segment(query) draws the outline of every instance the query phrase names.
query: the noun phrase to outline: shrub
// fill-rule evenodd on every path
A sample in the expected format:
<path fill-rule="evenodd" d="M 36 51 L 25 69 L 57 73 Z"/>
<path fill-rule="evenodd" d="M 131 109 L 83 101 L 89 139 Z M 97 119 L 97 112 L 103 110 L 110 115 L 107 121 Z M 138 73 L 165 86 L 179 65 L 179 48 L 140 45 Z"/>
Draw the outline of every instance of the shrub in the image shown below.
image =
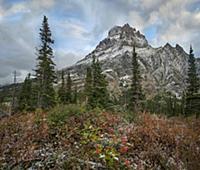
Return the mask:
<path fill-rule="evenodd" d="M 85 113 L 85 109 L 84 107 L 72 104 L 68 105 L 59 105 L 52 109 L 49 113 L 47 118 L 48 120 L 49 125 L 54 125 L 59 126 L 65 123 L 67 118 L 74 115 L 78 115 L 84 113 Z"/>
<path fill-rule="evenodd" d="M 135 122 L 137 120 L 138 114 L 139 114 L 141 113 L 137 113 L 129 111 L 130 112 L 126 111 L 128 112 L 124 113 L 124 116 L 125 120 L 126 120 L 130 123 Z"/>

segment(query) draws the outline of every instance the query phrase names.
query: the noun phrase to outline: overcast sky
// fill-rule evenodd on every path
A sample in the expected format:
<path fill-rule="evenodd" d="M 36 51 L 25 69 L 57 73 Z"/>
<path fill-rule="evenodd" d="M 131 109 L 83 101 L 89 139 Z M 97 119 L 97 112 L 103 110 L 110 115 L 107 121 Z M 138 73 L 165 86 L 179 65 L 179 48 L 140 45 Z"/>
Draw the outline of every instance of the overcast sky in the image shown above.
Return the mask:
<path fill-rule="evenodd" d="M 174 45 L 177 43 L 184 47 L 187 52 L 192 43 L 196 56 L 200 56 L 200 0 L 0 0 L 0 84 L 10 83 L 12 79 L 11 73 L 15 70 L 18 72 L 18 81 L 23 80 L 24 76 L 34 68 L 36 64 L 35 48 L 39 45 L 39 29 L 44 15 L 48 16 L 50 25 L 55 43 L 53 47 L 55 52 L 55 61 L 58 69 L 71 65 L 87 54 L 107 35 L 107 31 L 116 25 L 123 25 L 127 23 L 139 30 L 145 35 L 150 44 L 154 47 L 162 46 L 168 42 Z"/>

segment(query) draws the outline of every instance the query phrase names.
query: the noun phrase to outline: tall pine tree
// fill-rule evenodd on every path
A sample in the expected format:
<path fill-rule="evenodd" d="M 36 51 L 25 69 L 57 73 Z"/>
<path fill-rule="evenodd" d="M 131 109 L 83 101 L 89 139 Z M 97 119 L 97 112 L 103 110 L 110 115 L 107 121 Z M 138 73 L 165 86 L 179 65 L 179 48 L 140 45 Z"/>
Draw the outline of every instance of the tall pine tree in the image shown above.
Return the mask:
<path fill-rule="evenodd" d="M 141 102 L 143 98 L 141 83 L 141 78 L 139 66 L 137 54 L 135 51 L 135 46 L 133 47 L 132 60 L 132 81 L 130 90 L 130 94 L 129 109 L 135 112 L 140 111 L 141 109 Z"/>
<path fill-rule="evenodd" d="M 66 103 L 69 103 L 67 104 L 72 103 L 72 82 L 70 74 L 70 72 L 68 72 L 66 86 Z"/>
<path fill-rule="evenodd" d="M 30 77 L 30 72 L 27 77 L 26 77 L 22 86 L 22 88 L 19 95 L 18 102 L 18 110 L 21 111 L 29 111 L 33 110 L 34 106 L 33 108 L 34 101 L 33 103 L 32 85 L 32 81 Z"/>
<path fill-rule="evenodd" d="M 84 89 L 85 99 L 86 104 L 89 103 L 91 103 L 92 98 L 92 94 L 93 88 L 92 90 L 93 86 L 92 87 L 93 83 L 92 76 L 92 71 L 91 67 L 87 67 L 86 74 Z"/>
<path fill-rule="evenodd" d="M 196 61 L 194 56 L 192 46 L 190 46 L 190 50 L 188 62 L 188 70 L 187 85 L 187 90 L 186 92 L 188 96 L 191 96 L 197 94 L 199 89 L 199 81 L 197 73 L 196 65 L 195 61 Z"/>
<path fill-rule="evenodd" d="M 77 86 L 75 86 L 73 92 L 73 103 L 76 104 L 78 103 L 78 95 Z"/>
<path fill-rule="evenodd" d="M 105 108 L 107 106 L 108 102 L 108 97 L 109 99 L 107 88 L 107 82 L 105 78 L 105 76 L 106 75 L 102 74 L 102 71 L 101 66 L 99 60 L 97 59 L 93 65 L 94 69 L 93 70 L 93 95 L 95 98 L 95 105 L 96 103 L 95 107 Z"/>
<path fill-rule="evenodd" d="M 61 85 L 59 89 L 58 90 L 58 95 L 59 101 L 61 104 L 65 104 L 66 102 L 66 86 L 64 76 L 64 72 L 62 69 L 61 76 Z"/>
<path fill-rule="evenodd" d="M 200 104 L 199 83 L 199 79 L 197 73 L 196 64 L 195 62 L 196 60 L 194 56 L 192 46 L 190 46 L 190 50 L 188 62 L 188 69 L 187 84 L 186 95 L 185 110 L 185 114 L 187 115 L 194 114 L 199 115 L 200 113 Z"/>
<path fill-rule="evenodd" d="M 38 50 L 38 63 L 36 67 L 36 77 L 38 86 L 37 90 L 38 94 L 38 107 L 43 109 L 47 109 L 55 105 L 55 93 L 53 85 L 55 82 L 56 78 L 55 69 L 55 65 L 52 59 L 53 59 L 53 51 L 51 46 L 54 42 L 52 38 L 50 37 L 52 36 L 48 22 L 48 20 L 46 16 L 44 16 L 42 26 L 40 30 L 40 36 L 41 44 Z"/>
<path fill-rule="evenodd" d="M 109 100 L 109 94 L 107 90 L 107 82 L 104 75 L 102 73 L 100 62 L 93 57 L 93 63 L 92 61 L 91 72 L 89 68 L 87 71 L 85 86 L 85 89 L 87 97 L 87 105 L 91 108 L 95 108 L 97 107 L 102 108 L 106 108 L 108 104 Z"/>

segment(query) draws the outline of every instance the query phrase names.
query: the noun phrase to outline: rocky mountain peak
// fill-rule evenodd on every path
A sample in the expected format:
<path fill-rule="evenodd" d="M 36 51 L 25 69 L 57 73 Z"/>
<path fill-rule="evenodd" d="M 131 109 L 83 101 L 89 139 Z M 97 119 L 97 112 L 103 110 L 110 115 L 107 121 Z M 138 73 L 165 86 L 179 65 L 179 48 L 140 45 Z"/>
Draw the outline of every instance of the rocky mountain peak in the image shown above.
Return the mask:
<path fill-rule="evenodd" d="M 171 44 L 167 43 L 166 43 L 162 49 L 162 50 L 169 51 L 173 52 L 173 51 L 178 53 L 181 54 L 187 55 L 183 48 L 178 44 L 177 43 L 175 47 L 174 48 Z"/>
<path fill-rule="evenodd" d="M 173 47 L 168 43 L 167 42 L 164 46 L 164 49 L 172 49 Z"/>
<path fill-rule="evenodd" d="M 147 95 L 151 96 L 152 94 L 156 95 L 156 92 L 165 91 L 174 93 L 176 96 L 180 96 L 182 92 L 185 87 L 185 80 L 187 73 L 187 67 L 188 55 L 183 49 L 180 45 L 176 44 L 175 48 L 167 42 L 163 47 L 154 48 L 150 45 L 148 43 L 144 35 L 134 28 L 133 28 L 128 24 L 126 24 L 122 26 L 116 26 L 109 30 L 108 35 L 105 39 L 100 42 L 95 49 L 84 58 L 76 63 L 75 65 L 66 69 L 66 70 L 71 72 L 74 80 L 77 84 L 77 86 L 83 86 L 85 75 L 85 71 L 87 67 L 92 61 L 92 56 L 96 56 L 102 64 L 103 74 L 105 74 L 108 80 L 110 90 L 114 92 L 119 94 L 123 89 L 126 85 L 130 85 L 132 72 L 131 71 L 132 66 L 131 63 L 131 57 L 133 48 L 133 44 L 135 44 L 141 71 L 142 77 L 143 78 L 142 83 L 143 88 Z M 200 73 L 200 59 L 197 62 L 197 68 Z"/>
<path fill-rule="evenodd" d="M 108 36 L 111 38 L 116 36 L 117 35 L 121 35 L 119 34 L 125 33 L 131 35 L 132 33 L 132 35 L 136 33 L 136 29 L 131 27 L 128 23 L 122 26 L 115 26 L 111 29 L 110 30 L 108 33 Z"/>
<path fill-rule="evenodd" d="M 127 45 L 131 45 L 135 44 L 138 47 L 144 47 L 148 46 L 148 42 L 143 34 L 142 34 L 134 28 L 133 28 L 128 24 L 126 24 L 122 26 L 116 26 L 111 29 L 108 33 L 108 37 L 109 39 L 113 39 L 121 42 L 122 44 Z"/>
<path fill-rule="evenodd" d="M 178 44 L 176 44 L 176 48 L 175 46 L 176 50 L 178 50 L 180 52 L 184 52 L 184 49 Z"/>
<path fill-rule="evenodd" d="M 114 53 L 112 54 L 117 53 L 121 51 L 123 52 L 123 47 L 130 48 L 132 49 L 133 45 L 134 45 L 139 48 L 144 48 L 149 46 L 147 41 L 144 35 L 140 33 L 140 31 L 133 28 L 128 24 L 126 24 L 122 26 L 115 26 L 108 31 L 108 36 L 99 43 L 94 50 L 90 53 L 82 60 L 77 63 L 80 63 L 85 62 L 86 58 L 87 59 L 91 60 L 92 56 L 93 55 L 97 55 L 95 56 L 100 57 L 100 61 L 102 59 L 101 57 L 102 55 L 105 60 L 105 56 L 107 56 L 102 54 L 110 53 L 111 50 Z"/>

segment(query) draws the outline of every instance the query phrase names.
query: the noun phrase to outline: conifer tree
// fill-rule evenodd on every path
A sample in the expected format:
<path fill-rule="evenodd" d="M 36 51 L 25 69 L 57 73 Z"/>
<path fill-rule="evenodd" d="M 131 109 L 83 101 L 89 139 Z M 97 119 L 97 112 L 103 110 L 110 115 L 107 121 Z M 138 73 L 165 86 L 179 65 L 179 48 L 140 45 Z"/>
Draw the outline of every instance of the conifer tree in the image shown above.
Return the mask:
<path fill-rule="evenodd" d="M 6 90 L 4 88 L 1 92 L 0 90 L 0 103 L 1 105 L 4 101 L 6 97 Z"/>
<path fill-rule="evenodd" d="M 136 112 L 141 110 L 141 102 L 143 97 L 141 83 L 141 77 L 140 73 L 138 60 L 137 53 L 135 51 L 135 46 L 133 47 L 132 60 L 132 81 L 130 90 L 130 94 L 129 109 Z"/>
<path fill-rule="evenodd" d="M 73 103 L 76 104 L 77 104 L 78 100 L 77 102 L 78 98 L 77 86 L 75 86 L 73 93 Z"/>
<path fill-rule="evenodd" d="M 26 77 L 22 86 L 22 88 L 19 95 L 18 104 L 18 110 L 21 111 L 29 111 L 33 110 L 33 105 L 34 101 L 33 103 L 32 88 L 32 80 L 30 78 L 30 72 L 27 77 Z"/>
<path fill-rule="evenodd" d="M 70 74 L 70 72 L 68 72 L 66 86 L 66 103 L 69 103 L 67 104 L 72 103 L 72 82 Z"/>
<path fill-rule="evenodd" d="M 95 103 L 95 107 L 105 108 L 108 102 L 108 96 L 109 98 L 108 94 L 107 87 L 107 82 L 105 78 L 105 75 L 102 74 L 101 66 L 99 61 L 98 59 L 94 62 L 93 67 L 93 94 Z"/>
<path fill-rule="evenodd" d="M 93 57 L 93 60 L 91 68 L 92 74 L 91 73 L 89 69 L 87 71 L 86 81 L 85 88 L 86 93 L 87 91 L 88 102 L 87 100 L 87 105 L 91 108 L 99 107 L 100 108 L 104 108 L 107 106 L 109 99 L 109 95 L 107 89 L 107 82 L 104 75 L 102 73 L 100 62 Z M 89 82 L 93 81 L 92 82 L 92 83 Z"/>
<path fill-rule="evenodd" d="M 85 83 L 84 87 L 85 85 L 84 90 L 85 96 L 86 98 L 85 99 L 86 103 L 91 103 L 92 97 L 92 92 L 93 90 L 92 89 L 93 85 L 92 87 L 93 82 L 92 77 L 92 71 L 91 67 L 87 67 L 86 74 Z"/>
<path fill-rule="evenodd" d="M 38 97 L 38 107 L 45 109 L 54 106 L 55 102 L 55 93 L 53 85 L 55 82 L 56 78 L 55 69 L 55 65 L 52 59 L 53 59 L 53 51 L 51 46 L 54 42 L 52 38 L 51 37 L 51 33 L 50 28 L 48 22 L 48 20 L 46 16 L 44 16 L 43 20 L 42 27 L 40 30 L 40 36 L 41 44 L 38 50 L 38 59 L 37 57 L 38 63 L 36 67 L 36 76 L 38 88 L 37 87 Z"/>
<path fill-rule="evenodd" d="M 66 88 L 64 76 L 64 72 L 62 69 L 61 76 L 61 85 L 59 89 L 58 90 L 58 94 L 59 102 L 63 104 L 66 103 Z"/>
<path fill-rule="evenodd" d="M 187 85 L 187 92 L 186 90 L 187 95 L 191 96 L 197 93 L 198 93 L 199 86 L 199 82 L 197 72 L 196 66 L 195 59 L 193 52 L 192 46 L 190 46 L 190 52 L 188 62 L 188 70 Z"/>
<path fill-rule="evenodd" d="M 187 115 L 194 114 L 199 115 L 200 113 L 200 94 L 199 89 L 199 78 L 198 78 L 196 66 L 195 59 L 193 52 L 192 46 L 190 46 L 190 50 L 188 62 L 188 69 L 187 84 L 186 95 L 185 110 L 185 114 Z"/>

